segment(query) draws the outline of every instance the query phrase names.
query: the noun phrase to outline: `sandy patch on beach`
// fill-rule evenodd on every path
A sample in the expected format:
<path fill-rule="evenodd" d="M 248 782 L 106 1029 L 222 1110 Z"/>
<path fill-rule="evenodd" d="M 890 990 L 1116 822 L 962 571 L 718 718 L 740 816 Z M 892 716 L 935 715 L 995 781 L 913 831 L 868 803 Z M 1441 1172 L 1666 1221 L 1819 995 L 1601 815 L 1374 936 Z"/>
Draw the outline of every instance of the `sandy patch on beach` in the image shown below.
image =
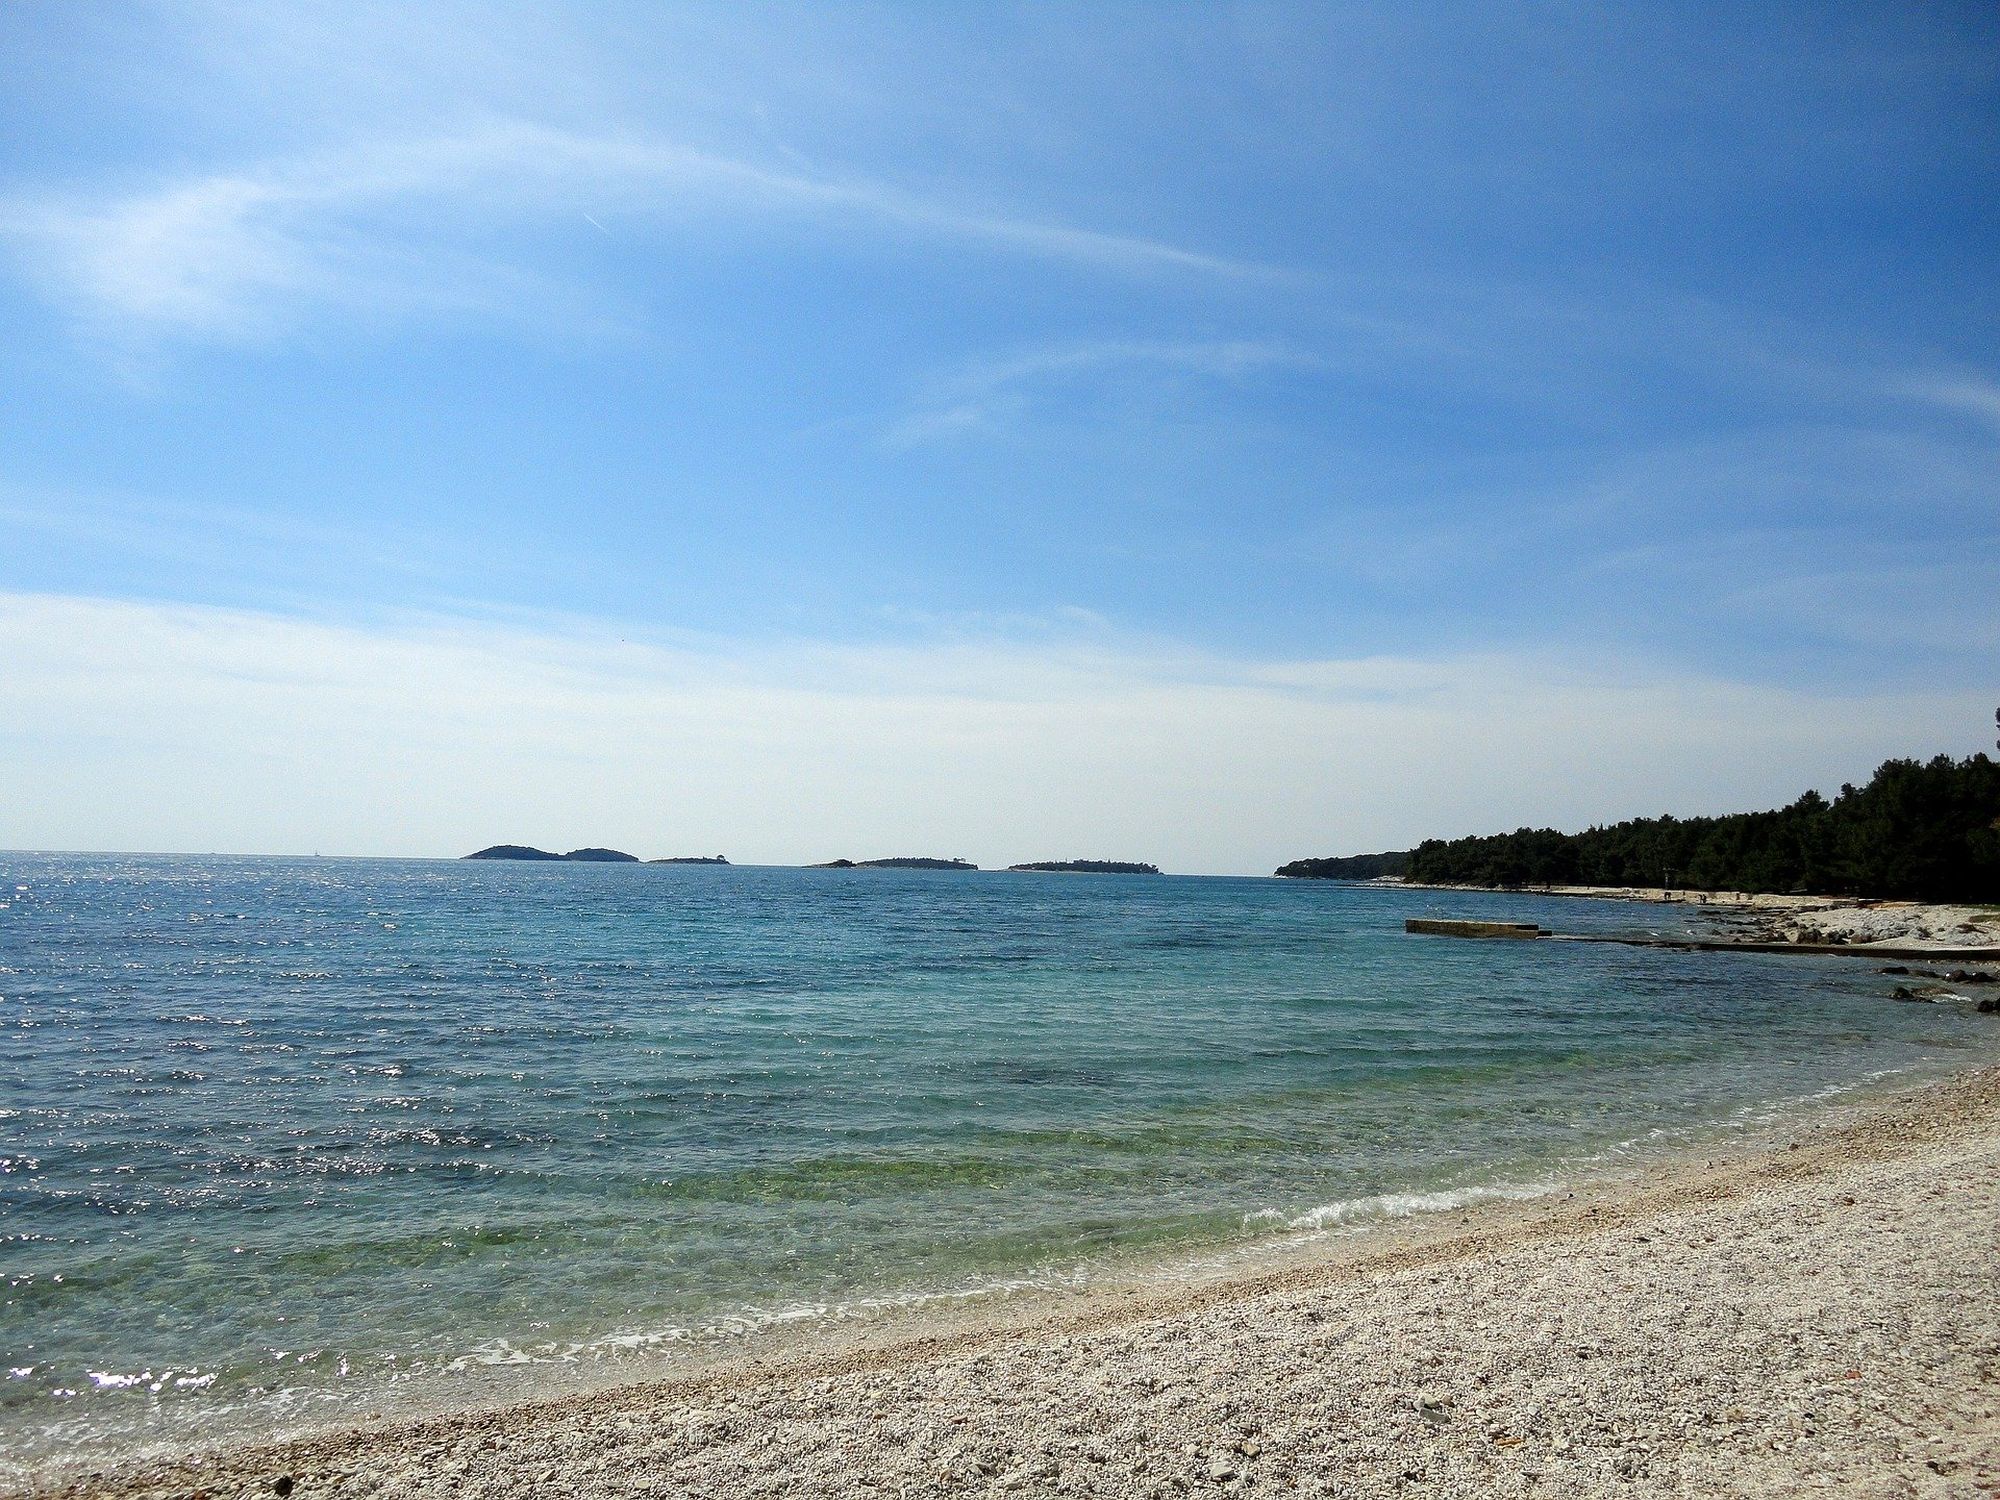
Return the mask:
<path fill-rule="evenodd" d="M 1834 1123 L 1804 1127 L 1769 1150 L 1655 1170 L 1644 1184 L 1445 1216 L 1401 1233 L 1343 1240 L 1313 1262 L 1237 1283 L 1071 1304 L 1039 1318 L 822 1358 L 78 1479 L 63 1493 L 128 1496 L 274 1494 L 285 1477 L 294 1496 L 1206 1495 L 1754 1495 L 1977 1496 L 2000 1487 L 2000 1070 L 1989 1070 Z"/>

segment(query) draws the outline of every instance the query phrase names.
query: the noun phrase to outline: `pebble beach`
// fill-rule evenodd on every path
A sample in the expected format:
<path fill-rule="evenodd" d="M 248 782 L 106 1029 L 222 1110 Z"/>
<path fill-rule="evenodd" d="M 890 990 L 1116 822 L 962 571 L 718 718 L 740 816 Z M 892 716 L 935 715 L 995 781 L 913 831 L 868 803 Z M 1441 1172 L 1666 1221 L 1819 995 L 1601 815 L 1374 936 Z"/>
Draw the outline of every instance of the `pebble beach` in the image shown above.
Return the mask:
<path fill-rule="evenodd" d="M 1109 1292 L 993 1323 L 665 1383 L 70 1477 L 41 1495 L 128 1497 L 294 1495 L 612 1496 L 971 1495 L 1740 1495 L 1977 1496 L 2000 1484 L 2000 1069 L 1991 1068 L 1795 1126 L 1755 1147 L 1653 1167 L 1640 1181 L 1473 1209 L 1332 1242 L 1310 1259 L 1250 1277 L 1171 1290 Z"/>

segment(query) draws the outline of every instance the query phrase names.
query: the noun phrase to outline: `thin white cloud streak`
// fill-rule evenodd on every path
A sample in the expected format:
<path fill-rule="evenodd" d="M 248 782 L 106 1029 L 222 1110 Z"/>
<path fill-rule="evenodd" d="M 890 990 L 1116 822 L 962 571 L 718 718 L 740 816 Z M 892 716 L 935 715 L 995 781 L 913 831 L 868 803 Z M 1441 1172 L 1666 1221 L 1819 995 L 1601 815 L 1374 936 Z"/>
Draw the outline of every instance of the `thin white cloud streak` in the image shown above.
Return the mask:
<path fill-rule="evenodd" d="M 463 539 L 378 519 L 363 527 L 345 526 L 237 505 L 179 503 L 125 494 L 12 486 L 0 480 L 0 522 L 25 548 L 52 545 L 88 551 L 94 559 L 209 573 L 219 570 L 269 579 L 311 577 L 329 566 L 437 583 L 455 571 L 444 559 L 464 549 Z M 546 569 L 549 554 L 542 553 L 533 566 Z"/>
<path fill-rule="evenodd" d="M 629 226 L 611 215 L 789 213 L 935 236 L 1134 275 L 1168 274 L 1310 291 L 1312 305 L 1286 309 L 1336 363 L 1357 331 L 1380 367 L 1446 377 L 1454 388 L 1594 413 L 1617 408 L 1617 364 L 1640 352 L 1650 366 L 1682 366 L 1709 382 L 1818 401 L 1879 401 L 1884 355 L 1801 325 L 1619 277 L 1594 288 L 1425 275 L 1414 260 L 1340 270 L 1322 255 L 1298 270 L 1183 245 L 924 196 L 875 175 L 818 173 L 774 130 L 743 128 L 775 98 L 788 134 L 845 160 L 869 160 L 887 115 L 898 137 L 935 138 L 930 180 L 986 180 L 962 89 L 928 52 L 910 74 L 909 32 L 892 16 L 844 16 L 823 26 L 796 12 L 771 25 L 653 9 L 636 31 L 608 15 L 582 23 L 540 7 L 199 5 L 166 7 L 159 34 L 176 52 L 159 100 L 238 137 L 317 130 L 347 145 L 165 183 L 0 201 L 0 240 L 11 239 L 23 266 L 112 344 L 267 340 L 328 311 L 401 321 L 439 312 L 576 338 L 628 332 L 637 319 L 609 276 L 532 267 L 518 247 L 460 243 L 479 221 L 608 223 L 622 242 Z M 1276 90 L 1258 87 L 1256 120 L 1290 151 L 1304 141 L 1378 144 L 1379 88 L 1320 90 L 1311 67 Z M 1064 119 L 1072 130 L 1114 127 L 1118 95 L 1033 94 L 1070 74 L 1028 67 L 1018 120 Z M 1270 61 L 1239 16 L 1215 36 L 1223 63 Z M 980 427 L 979 407 L 944 403 L 909 420 L 943 434 Z M 1193 200 L 1186 182 L 1159 196 L 1171 219 Z M 1274 114 L 1310 98 L 1310 122 L 1273 126 Z M 645 120 L 651 129 L 541 122 Z M 440 132 L 440 112 L 481 125 Z M 1413 309 L 1407 318 L 1367 316 L 1368 308 Z M 1033 196 L 996 187 L 988 202 Z M 416 205 L 437 217 L 408 223 Z"/>
<path fill-rule="evenodd" d="M 496 256 L 476 257 L 448 248 L 468 228 L 527 221 L 559 211 L 581 218 L 767 212 L 846 218 L 876 231 L 900 229 L 1128 275 L 1167 273 L 1269 281 L 1285 272 L 1156 240 L 943 204 L 867 178 L 820 177 L 779 170 L 643 135 L 578 133 L 511 120 L 452 135 L 406 140 L 195 178 L 124 195 L 51 197 L 0 204 L 6 234 L 25 263 L 94 321 L 136 331 L 236 339 L 282 330 L 310 307 L 338 306 L 392 312 L 413 307 L 500 309 L 520 299 L 523 273 Z"/>
<path fill-rule="evenodd" d="M 992 428 L 1026 408 L 1037 388 L 1081 377 L 1098 377 L 1124 368 L 1232 380 L 1275 370 L 1321 371 L 1327 361 L 1276 342 L 1242 340 L 1099 340 L 1031 350 L 971 363 L 938 383 L 936 392 L 916 410 L 889 426 L 882 441 L 892 449 L 905 450 L 939 439 Z"/>
<path fill-rule="evenodd" d="M 1106 340 L 1031 351 L 975 364 L 959 374 L 958 383 L 974 389 L 987 389 L 1050 376 L 1089 371 L 1115 365 L 1153 365 L 1227 378 L 1274 367 L 1321 368 L 1325 362 L 1277 343 L 1239 340 L 1225 341 Z"/>
<path fill-rule="evenodd" d="M 552 270 L 506 234 L 564 223 L 632 234 L 668 253 L 670 223 L 766 229 L 788 217 L 839 222 L 864 235 L 918 235 L 1126 277 L 1184 277 L 1214 287 L 1286 288 L 1312 294 L 1310 349 L 1252 340 L 1119 340 L 1032 352 L 960 374 L 968 393 L 931 399 L 886 431 L 892 448 L 996 426 L 1025 407 L 1034 381 L 1147 364 L 1233 378 L 1274 369 L 1448 371 L 1452 383 L 1517 393 L 1528 374 L 1546 402 L 1602 403 L 1595 371 L 1608 356 L 1642 346 L 1655 358 L 1774 384 L 1819 401 L 1914 397 L 1997 420 L 1991 386 L 1972 379 L 1889 380 L 1863 356 L 1807 358 L 1786 329 L 1745 334 L 1738 319 L 1638 293 L 1624 305 L 1565 294 L 1337 274 L 1212 253 L 1167 242 L 936 200 L 866 176 L 815 174 L 689 146 L 652 132 L 569 130 L 501 117 L 454 133 L 407 135 L 123 191 L 57 192 L 0 199 L 0 236 L 22 273 L 115 347 L 183 340 L 252 343 L 279 337 L 328 312 L 388 323 L 440 315 L 598 336 L 622 332 L 633 319 L 621 299 L 575 266 Z M 1375 311 L 1384 300 L 1425 308 L 1407 317 Z"/>
<path fill-rule="evenodd" d="M 2000 564 L 1968 551 L 1940 558 L 1933 552 L 1916 563 L 1900 563 L 1892 556 L 1871 560 L 1871 565 L 1830 568 L 1784 576 L 1767 566 L 1751 583 L 1719 595 L 1713 608 L 1718 616 L 1811 633 L 1880 655 L 1888 649 L 1915 650 L 1930 662 L 1983 658 L 1990 670 L 2000 659 Z"/>
<path fill-rule="evenodd" d="M 1913 398 L 1959 413 L 1973 416 L 1995 431 L 2000 431 L 2000 384 L 1985 376 L 1956 375 L 1913 378 L 1895 387 L 1895 393 Z"/>
<path fill-rule="evenodd" d="M 1236 662 L 1161 645 L 984 642 L 896 647 L 626 642 L 605 631 L 435 619 L 360 623 L 60 596 L 0 595 L 0 692 L 10 708 L 0 738 L 12 789 L 0 813 L 0 846 L 451 854 L 502 839 L 564 846 L 604 842 L 648 855 L 725 850 L 735 859 L 780 862 L 907 853 L 962 854 L 987 864 L 1072 855 L 1153 859 L 1175 870 L 1262 873 L 1288 857 L 1398 845 L 1429 834 L 1760 805 L 1860 776 L 1887 754 L 1975 749 L 1991 705 L 1964 692 L 1826 696 L 1646 670 L 1641 664 L 1495 655 L 1426 660 Z"/>

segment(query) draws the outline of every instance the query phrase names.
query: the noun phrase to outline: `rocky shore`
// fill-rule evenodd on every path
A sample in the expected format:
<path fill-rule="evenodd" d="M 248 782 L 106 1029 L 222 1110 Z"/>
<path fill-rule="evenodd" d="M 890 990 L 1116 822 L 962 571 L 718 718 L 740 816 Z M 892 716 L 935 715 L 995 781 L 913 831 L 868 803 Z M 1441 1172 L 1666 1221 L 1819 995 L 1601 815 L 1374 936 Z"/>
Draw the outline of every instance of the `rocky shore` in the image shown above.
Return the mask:
<path fill-rule="evenodd" d="M 1403 1229 L 1323 1242 L 1311 1259 L 1246 1279 L 1167 1291 L 1115 1290 L 993 1324 L 724 1374 L 74 1478 L 61 1495 L 755 1496 L 1664 1495 L 1988 1496 L 2000 1482 L 2000 1068 L 1808 1122 L 1758 1146 L 1651 1170 L 1643 1181 L 1412 1221 Z"/>
<path fill-rule="evenodd" d="M 1704 908 L 1700 916 L 1720 933 L 1746 941 L 1944 949 L 1989 945 L 2000 951 L 2000 906 L 1929 904 L 1908 901 L 1752 893 L 1682 888 L 1531 885 L 1512 889 L 1512 893 L 1660 903 Z M 1490 890 L 1494 888 L 1383 881 L 1384 885 L 1413 889 Z"/>
<path fill-rule="evenodd" d="M 1760 918 L 1762 928 L 1782 941 L 1860 945 L 1885 944 L 1946 947 L 1981 944 L 2000 946 L 2000 908 L 1892 902 L 1801 902 L 1796 906 L 1772 909 Z"/>

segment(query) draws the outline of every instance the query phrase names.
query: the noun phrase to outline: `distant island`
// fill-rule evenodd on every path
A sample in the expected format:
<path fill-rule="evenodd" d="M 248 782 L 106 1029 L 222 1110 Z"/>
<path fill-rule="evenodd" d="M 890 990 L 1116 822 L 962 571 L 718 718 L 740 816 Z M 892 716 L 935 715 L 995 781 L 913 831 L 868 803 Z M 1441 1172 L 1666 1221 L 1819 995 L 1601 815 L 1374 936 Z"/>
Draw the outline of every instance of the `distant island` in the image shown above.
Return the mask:
<path fill-rule="evenodd" d="M 1865 786 L 1844 785 L 1832 800 L 1811 789 L 1783 809 L 1718 816 L 1639 818 L 1571 833 L 1545 828 L 1424 842 L 1408 853 L 1295 860 L 1275 873 L 1295 878 L 1369 879 L 1393 874 L 1418 884 L 1511 888 L 1541 886 L 1686 888 L 1757 893 L 1867 896 L 1880 899 L 1985 902 L 2000 900 L 2000 764 L 1982 753 L 1958 760 L 1945 756 L 1884 761 Z"/>
<path fill-rule="evenodd" d="M 896 857 L 859 861 L 839 859 L 809 866 L 818 869 L 873 869 L 877 868 L 955 871 L 977 871 L 979 866 L 959 859 L 944 859 L 920 857 Z"/>
<path fill-rule="evenodd" d="M 1159 867 L 1150 863 L 1083 859 L 1079 860 L 1039 861 L 1017 864 L 1007 867 L 1010 872 L 1034 872 L 1156 875 L 1161 873 Z"/>
<path fill-rule="evenodd" d="M 1384 878 L 1402 878 L 1407 872 L 1411 856 L 1408 851 L 1389 851 L 1375 854 L 1299 859 L 1282 866 L 1274 872 L 1275 876 L 1286 878 L 1353 880 L 1360 881 Z"/>
<path fill-rule="evenodd" d="M 678 865 L 718 865 L 725 866 L 731 863 L 723 855 L 714 856 L 692 856 L 659 858 L 647 862 L 653 864 Z"/>
<path fill-rule="evenodd" d="M 563 853 L 557 853 L 528 846 L 498 844 L 462 857 L 474 860 L 559 861 L 613 863 L 640 863 L 636 856 L 617 850 L 595 847 L 582 848 Z"/>

